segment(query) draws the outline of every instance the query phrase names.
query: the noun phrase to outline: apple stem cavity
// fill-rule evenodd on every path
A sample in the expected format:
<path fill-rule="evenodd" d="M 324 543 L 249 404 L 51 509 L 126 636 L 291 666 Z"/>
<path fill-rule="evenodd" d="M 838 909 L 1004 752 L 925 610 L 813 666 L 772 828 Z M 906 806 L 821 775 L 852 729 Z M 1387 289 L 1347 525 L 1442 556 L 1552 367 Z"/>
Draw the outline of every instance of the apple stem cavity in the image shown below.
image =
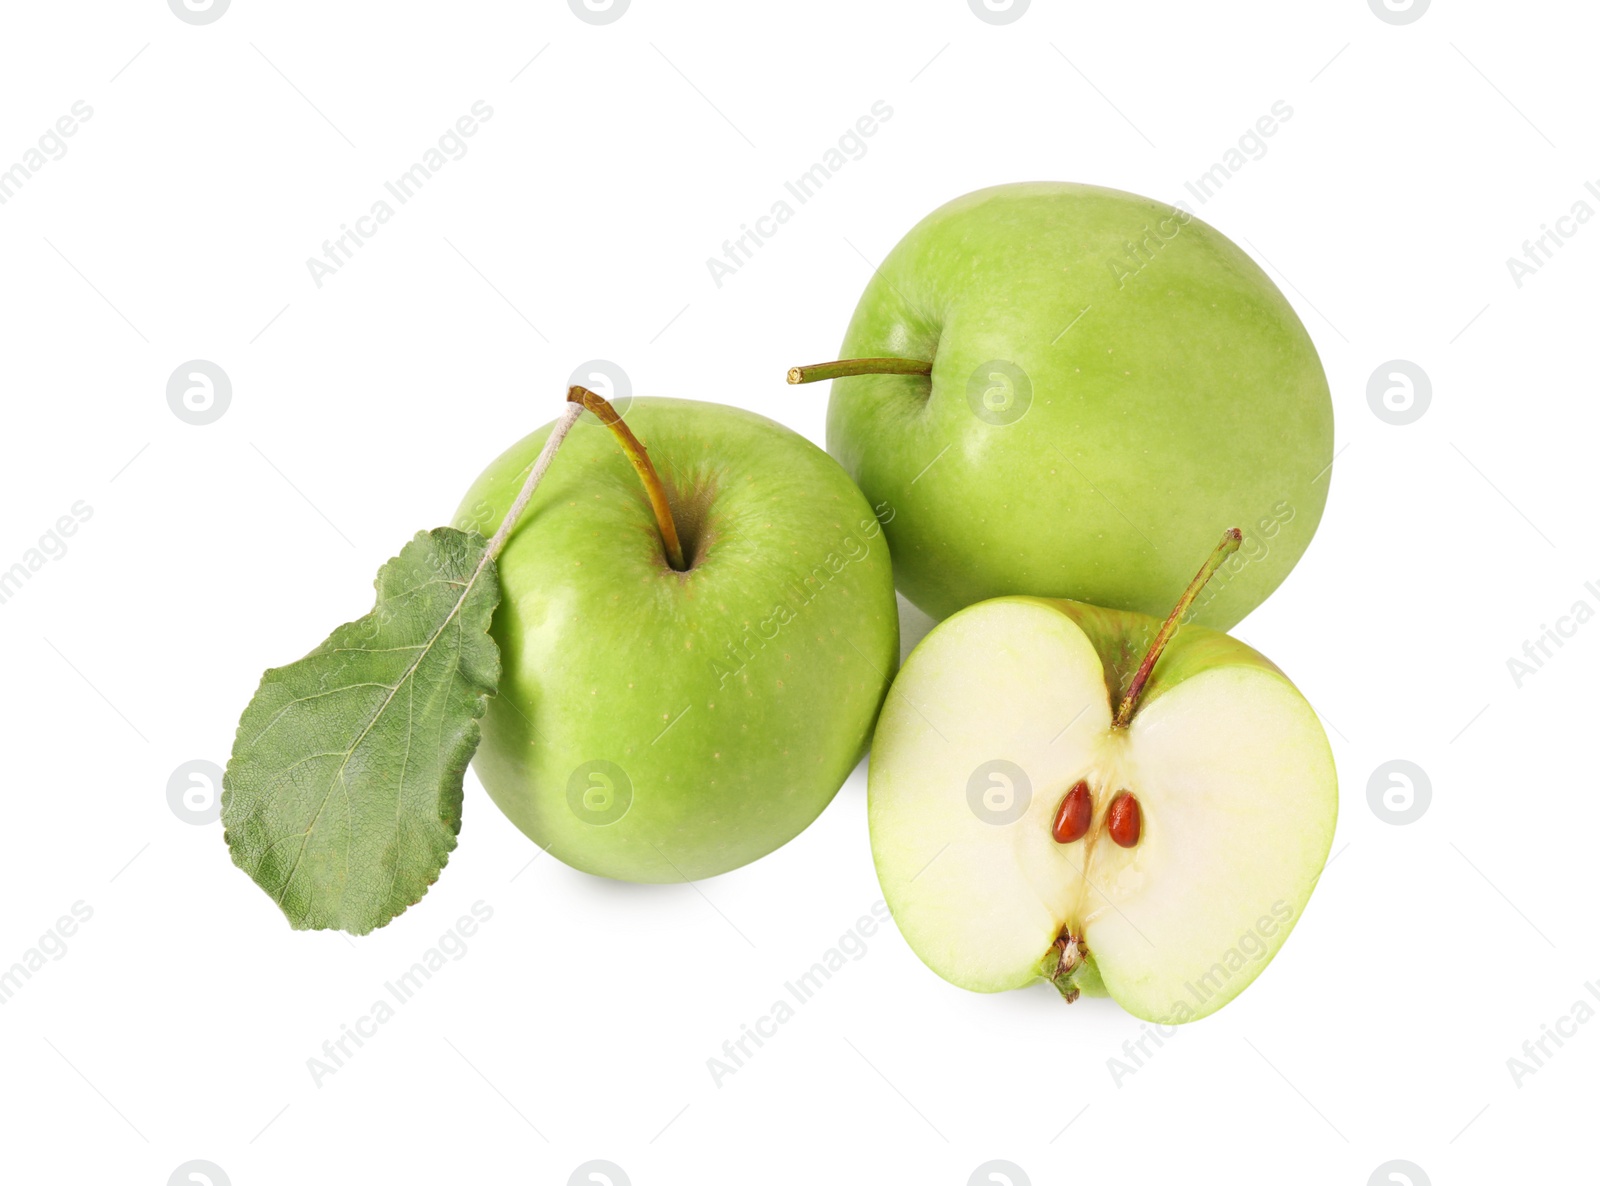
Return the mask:
<path fill-rule="evenodd" d="M 1162 625 L 1135 674 L 1113 720 L 1113 729 L 1125 728 L 1131 720 L 1145 686 L 1163 651 L 1180 626 L 1185 615 L 1198 595 L 1225 560 L 1239 549 L 1243 533 L 1237 528 L 1230 528 L 1189 584 Z"/>
<path fill-rule="evenodd" d="M 676 571 L 683 573 L 687 568 L 680 539 L 663 484 L 649 457 L 645 447 L 632 432 L 608 400 L 583 386 L 575 385 L 569 389 L 567 398 L 580 415 L 582 410 L 589 410 L 613 433 L 641 480 L 654 513 L 670 566 Z"/>
<path fill-rule="evenodd" d="M 795 385 L 847 377 L 870 375 L 931 375 L 932 363 L 923 360 L 888 357 L 840 360 L 791 368 L 787 374 L 788 384 Z"/>
<path fill-rule="evenodd" d="M 503 519 L 498 529 L 487 545 L 485 555 L 487 561 L 497 558 L 549 467 L 563 441 L 584 409 L 573 404 L 563 411 L 536 459 L 529 475 Z"/>

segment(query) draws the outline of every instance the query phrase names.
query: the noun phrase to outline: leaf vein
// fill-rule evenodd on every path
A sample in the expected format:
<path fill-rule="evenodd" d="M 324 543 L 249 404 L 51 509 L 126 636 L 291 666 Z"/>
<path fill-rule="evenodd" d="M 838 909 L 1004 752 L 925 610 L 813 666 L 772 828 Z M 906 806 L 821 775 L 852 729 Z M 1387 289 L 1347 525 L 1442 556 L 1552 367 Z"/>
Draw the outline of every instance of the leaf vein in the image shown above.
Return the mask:
<path fill-rule="evenodd" d="M 366 681 L 342 686 L 292 700 L 283 705 L 273 717 L 248 744 L 247 748 L 253 748 L 277 723 L 288 710 L 298 704 L 316 700 L 341 692 L 367 687 L 379 687 L 394 691 L 390 685 L 375 681 Z"/>

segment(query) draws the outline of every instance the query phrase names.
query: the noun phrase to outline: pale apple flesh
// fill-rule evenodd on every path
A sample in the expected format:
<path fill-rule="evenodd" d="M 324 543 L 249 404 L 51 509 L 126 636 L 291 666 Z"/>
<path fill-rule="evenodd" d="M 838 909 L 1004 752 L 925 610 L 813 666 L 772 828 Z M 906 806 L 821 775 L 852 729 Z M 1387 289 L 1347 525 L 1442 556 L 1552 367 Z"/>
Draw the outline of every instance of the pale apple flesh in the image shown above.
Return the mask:
<path fill-rule="evenodd" d="M 1240 642 L 1199 626 L 1182 627 L 1165 650 L 1126 729 L 1113 728 L 1114 702 L 1161 624 L 1154 618 L 1060 601 L 1015 597 L 970 606 L 937 627 L 908 659 L 876 729 L 869 773 L 869 815 L 874 856 L 888 905 L 911 948 L 936 972 L 958 986 L 988 993 L 1052 979 L 1065 996 L 1106 993 L 1140 1018 L 1170 1024 L 1203 1017 L 1234 998 L 1270 962 L 1299 918 L 1327 857 L 1337 813 L 1336 775 L 1328 742 L 1310 705 L 1274 665 Z M 1060 801 L 1079 780 L 1088 782 L 1094 802 L 1090 831 L 1075 843 L 1056 843 L 1050 827 Z M 1120 790 L 1134 793 L 1142 811 L 1142 833 L 1131 849 L 1115 844 L 1105 828 L 1106 809 Z M 1012 762 L 1028 779 L 1027 806 L 1015 820 L 1005 808 L 1024 797 L 1003 773 L 983 773 L 994 761 Z"/>

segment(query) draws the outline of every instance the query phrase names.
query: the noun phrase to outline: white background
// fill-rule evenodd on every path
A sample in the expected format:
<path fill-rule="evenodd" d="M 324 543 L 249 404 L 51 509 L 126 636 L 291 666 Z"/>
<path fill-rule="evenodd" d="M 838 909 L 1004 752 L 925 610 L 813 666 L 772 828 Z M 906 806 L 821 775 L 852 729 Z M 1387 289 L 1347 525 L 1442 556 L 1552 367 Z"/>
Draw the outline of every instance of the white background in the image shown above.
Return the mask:
<path fill-rule="evenodd" d="M 1518 1087 L 1506 1063 L 1600 978 L 1593 914 L 1596 624 L 1585 625 L 1519 689 L 1506 663 L 1600 579 L 1593 515 L 1595 222 L 1518 288 L 1504 262 L 1600 182 L 1593 132 L 1594 13 L 1577 4 L 1437 3 L 1412 25 L 1386 24 L 1364 3 L 1046 4 L 1003 27 L 981 22 L 962 0 L 635 3 L 614 25 L 585 24 L 562 3 L 235 3 L 215 24 L 189 26 L 159 1 L 7 5 L 0 40 L 0 168 L 10 167 L 79 99 L 95 114 L 0 211 L 4 415 L 0 568 L 9 567 L 80 499 L 94 514 L 1 610 L 8 858 L 0 869 L 0 965 L 9 966 L 79 900 L 94 916 L 0 1011 L 4 1179 L 159 1184 L 194 1158 L 216 1163 L 233 1183 L 564 1182 L 581 1162 L 603 1157 L 636 1182 L 965 1181 L 982 1161 L 1008 1159 L 1033 1181 L 1363 1183 L 1385 1161 L 1413 1161 L 1433 1183 L 1570 1180 L 1592 1125 L 1600 1024 L 1584 1027 Z M 372 573 L 413 531 L 445 522 L 481 466 L 556 410 L 573 367 L 595 357 L 623 365 L 637 390 L 746 405 L 821 440 L 826 390 L 784 386 L 786 366 L 832 356 L 871 264 L 936 204 L 986 184 L 1041 177 L 1096 182 L 1189 204 L 1252 252 L 1287 291 L 1321 349 L 1335 398 L 1339 452 L 1322 531 L 1292 578 L 1237 631 L 1287 670 L 1327 720 L 1344 788 L 1335 857 L 1291 942 L 1251 990 L 1116 1084 L 1106 1064 L 1142 1026 L 1105 1000 L 1064 1007 L 1050 988 L 991 997 L 962 993 L 925 970 L 891 926 L 720 1088 L 705 1064 L 876 901 L 859 770 L 814 828 L 767 860 L 701 885 L 642 888 L 604 882 L 540 858 L 469 777 L 461 846 L 426 901 L 368 939 L 295 932 L 228 858 L 218 825 L 194 827 L 168 808 L 167 779 L 185 761 L 226 762 L 236 720 L 264 667 L 292 659 L 369 606 Z M 305 1064 L 476 901 L 495 911 L 469 948 L 320 1088 Z M 494 118 L 343 270 L 317 287 L 305 264 L 481 98 Z M 748 265 L 717 288 L 705 264 L 881 98 L 894 117 Z M 198 428 L 168 409 L 167 377 L 197 357 L 222 366 L 234 385 L 227 414 Z M 1367 404 L 1368 377 L 1390 359 L 1412 360 L 1432 379 L 1432 404 L 1413 424 L 1386 424 Z M 1368 806 L 1368 777 L 1396 757 L 1427 771 L 1433 801 L 1417 823 L 1395 827 Z M 1295 112 L 1267 147 L 1203 206 L 1184 190 L 1281 98 Z"/>

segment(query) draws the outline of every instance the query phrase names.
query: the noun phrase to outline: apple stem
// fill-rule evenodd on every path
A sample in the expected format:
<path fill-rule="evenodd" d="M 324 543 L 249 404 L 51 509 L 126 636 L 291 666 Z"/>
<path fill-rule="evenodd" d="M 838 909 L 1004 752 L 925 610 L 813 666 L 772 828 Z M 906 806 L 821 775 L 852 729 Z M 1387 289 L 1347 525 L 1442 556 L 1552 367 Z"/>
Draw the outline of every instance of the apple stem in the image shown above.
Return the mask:
<path fill-rule="evenodd" d="M 678 533 L 661 479 L 650 460 L 646 449 L 607 400 L 584 386 L 574 385 L 569 389 L 567 400 L 580 411 L 587 409 L 612 431 L 642 482 L 654 513 L 670 566 L 677 571 L 685 571 L 687 567 Z"/>
<path fill-rule="evenodd" d="M 582 408 L 574 405 L 567 407 L 552 429 L 527 478 L 496 532 L 487 545 L 485 555 L 490 559 L 497 558 L 542 479 L 563 441 L 582 412 Z"/>
<path fill-rule="evenodd" d="M 788 384 L 794 385 L 846 377 L 869 375 L 931 375 L 932 363 L 914 359 L 880 357 L 842 360 L 790 368 L 787 375 Z"/>
<path fill-rule="evenodd" d="M 1242 541 L 1242 532 L 1237 528 L 1230 528 L 1223 536 L 1221 541 L 1193 578 L 1164 622 L 1136 672 L 1114 718 L 1113 728 L 1124 728 L 1131 720 L 1142 692 L 1165 647 L 1178 629 L 1184 616 L 1200 592 L 1224 561 L 1238 549 Z"/>

